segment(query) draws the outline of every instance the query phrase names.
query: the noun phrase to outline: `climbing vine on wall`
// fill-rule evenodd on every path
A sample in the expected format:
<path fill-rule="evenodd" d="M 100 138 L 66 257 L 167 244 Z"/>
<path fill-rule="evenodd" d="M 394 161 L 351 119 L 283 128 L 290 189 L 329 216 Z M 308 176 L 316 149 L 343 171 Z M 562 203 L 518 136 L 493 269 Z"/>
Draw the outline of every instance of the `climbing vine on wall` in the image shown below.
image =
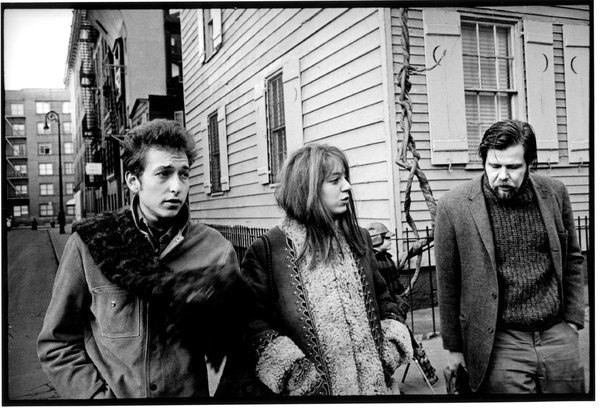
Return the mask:
<path fill-rule="evenodd" d="M 445 52 L 434 66 L 427 68 L 420 68 L 410 65 L 410 42 L 408 24 L 408 8 L 400 8 L 402 41 L 401 54 L 402 58 L 400 70 L 396 76 L 396 84 L 399 88 L 398 101 L 401 108 L 401 119 L 400 124 L 402 136 L 396 164 L 408 172 L 404 203 L 403 207 L 406 220 L 415 238 L 415 242 L 401 255 L 398 264 L 400 270 L 407 268 L 409 261 L 416 256 L 416 268 L 406 292 L 410 291 L 419 276 L 424 249 L 433 244 L 433 234 L 426 237 L 421 237 L 415 222 L 411 215 L 412 193 L 413 182 L 416 177 L 428 208 L 433 227 L 435 220 L 437 205 L 427 178 L 419 164 L 421 157 L 417 149 L 415 141 L 411 133 L 412 121 L 412 102 L 410 96 L 411 83 L 410 74 L 419 74 L 437 67 L 443 59 Z"/>

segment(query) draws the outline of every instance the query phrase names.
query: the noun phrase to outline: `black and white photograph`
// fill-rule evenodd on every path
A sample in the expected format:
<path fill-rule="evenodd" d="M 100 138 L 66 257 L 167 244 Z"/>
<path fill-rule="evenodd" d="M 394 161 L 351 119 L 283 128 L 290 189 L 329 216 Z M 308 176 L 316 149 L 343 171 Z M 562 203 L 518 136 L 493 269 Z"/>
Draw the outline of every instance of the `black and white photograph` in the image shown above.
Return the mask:
<path fill-rule="evenodd" d="M 558 3 L 505 1 L 451 2 L 418 1 L 242 2 L 2 3 L 2 405 L 31 405 L 396 404 L 561 402 L 589 406 L 596 400 L 594 282 L 593 1 L 566 1 Z"/>

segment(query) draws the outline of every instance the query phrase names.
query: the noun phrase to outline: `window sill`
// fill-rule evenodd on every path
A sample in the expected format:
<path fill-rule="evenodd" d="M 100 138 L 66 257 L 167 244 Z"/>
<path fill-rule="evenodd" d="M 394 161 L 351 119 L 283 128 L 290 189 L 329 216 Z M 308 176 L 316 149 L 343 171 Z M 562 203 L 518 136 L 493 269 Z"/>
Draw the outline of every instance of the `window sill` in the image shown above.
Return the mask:
<path fill-rule="evenodd" d="M 219 197 L 224 196 L 224 192 L 222 191 L 218 191 L 220 192 L 212 192 L 208 194 L 211 197 Z"/>

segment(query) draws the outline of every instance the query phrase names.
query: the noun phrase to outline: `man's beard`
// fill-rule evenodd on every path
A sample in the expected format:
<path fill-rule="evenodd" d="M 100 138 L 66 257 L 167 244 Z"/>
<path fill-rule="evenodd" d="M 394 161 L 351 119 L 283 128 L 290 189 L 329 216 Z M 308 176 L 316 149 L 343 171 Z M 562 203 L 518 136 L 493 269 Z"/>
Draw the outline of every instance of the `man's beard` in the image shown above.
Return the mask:
<path fill-rule="evenodd" d="M 502 200 L 503 201 L 508 201 L 512 199 L 517 193 L 517 189 L 515 187 L 511 186 L 503 186 L 505 187 L 509 187 L 509 189 L 508 190 L 504 189 L 500 189 L 500 186 L 495 186 L 493 190 L 498 199 Z"/>

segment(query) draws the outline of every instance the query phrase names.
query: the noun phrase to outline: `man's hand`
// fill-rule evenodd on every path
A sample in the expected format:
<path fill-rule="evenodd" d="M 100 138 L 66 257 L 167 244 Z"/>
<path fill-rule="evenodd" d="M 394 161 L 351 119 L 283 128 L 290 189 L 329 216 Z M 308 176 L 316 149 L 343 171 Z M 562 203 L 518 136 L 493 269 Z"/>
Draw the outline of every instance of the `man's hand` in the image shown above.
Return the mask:
<path fill-rule="evenodd" d="M 463 353 L 459 352 L 449 351 L 448 354 L 448 367 L 453 371 L 457 370 L 459 365 L 462 365 L 466 370 L 466 364 L 465 362 Z"/>

